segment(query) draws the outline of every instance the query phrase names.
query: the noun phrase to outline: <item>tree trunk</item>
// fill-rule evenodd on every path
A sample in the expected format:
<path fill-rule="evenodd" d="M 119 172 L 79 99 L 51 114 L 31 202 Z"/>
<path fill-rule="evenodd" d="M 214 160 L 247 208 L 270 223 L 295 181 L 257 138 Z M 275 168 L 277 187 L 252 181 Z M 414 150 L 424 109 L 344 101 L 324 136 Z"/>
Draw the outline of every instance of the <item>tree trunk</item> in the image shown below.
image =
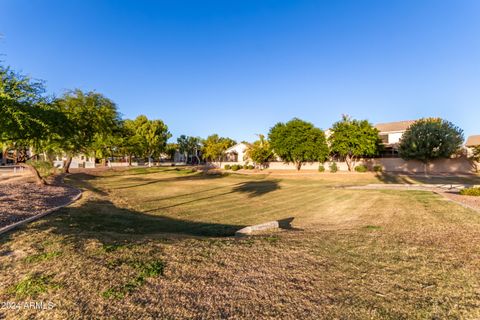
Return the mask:
<path fill-rule="evenodd" d="M 352 164 L 352 159 L 348 154 L 345 158 L 345 161 L 347 165 L 349 171 L 351 172 L 353 171 Z"/>
<path fill-rule="evenodd" d="M 70 167 L 72 160 L 72 156 L 67 156 L 67 159 L 65 165 L 65 173 L 70 173 Z"/>
<path fill-rule="evenodd" d="M 152 167 L 152 159 L 150 155 L 148 158 L 148 167 Z"/>
<path fill-rule="evenodd" d="M 428 166 L 429 162 L 427 161 L 428 162 L 424 162 L 424 174 L 427 178 L 428 174 Z"/>
<path fill-rule="evenodd" d="M 129 154 L 128 159 L 128 165 L 129 167 L 132 166 L 132 156 L 133 155 Z"/>
<path fill-rule="evenodd" d="M 298 162 L 297 161 L 296 166 L 297 171 L 300 171 L 302 164 L 302 162 Z"/>
<path fill-rule="evenodd" d="M 42 178 L 37 169 L 33 166 L 26 163 L 19 163 L 18 166 L 22 167 L 28 170 L 34 177 L 35 181 L 37 185 L 43 186 L 47 184 L 45 180 Z"/>

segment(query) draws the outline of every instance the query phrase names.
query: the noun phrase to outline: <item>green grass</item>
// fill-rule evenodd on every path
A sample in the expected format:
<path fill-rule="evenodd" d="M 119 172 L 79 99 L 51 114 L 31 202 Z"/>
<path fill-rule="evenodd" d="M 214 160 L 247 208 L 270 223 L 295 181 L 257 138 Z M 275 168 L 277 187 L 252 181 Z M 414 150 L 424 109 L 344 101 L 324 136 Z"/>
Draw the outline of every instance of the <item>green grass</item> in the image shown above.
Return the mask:
<path fill-rule="evenodd" d="M 480 258 L 478 242 L 480 238 L 480 217 L 477 213 L 450 202 L 435 194 L 421 191 L 357 190 L 343 187 L 373 183 L 396 183 L 404 179 L 410 183 L 434 181 L 416 177 L 373 174 L 317 173 L 303 176 L 266 174 L 249 176 L 237 174 L 209 175 L 171 167 L 104 172 L 95 176 L 76 174 L 69 177 L 68 182 L 83 188 L 86 192 L 78 203 L 1 237 L 0 260 L 0 301 L 21 300 L 27 297 L 53 301 L 57 306 L 44 317 L 55 318 L 286 318 L 401 319 L 474 319 L 480 317 Z M 293 217 L 293 229 L 270 231 L 242 239 L 231 237 L 237 229 L 248 225 Z M 7 318 L 38 318 L 34 310 L 5 310 Z M 443 181 L 464 181 L 475 177 L 450 178 L 442 177 Z"/>
<path fill-rule="evenodd" d="M 40 294 L 48 292 L 50 289 L 59 288 L 52 280 L 53 277 L 39 274 L 29 274 L 18 282 L 17 284 L 10 288 L 9 292 L 15 294 L 17 298 L 21 298 L 21 299 L 30 297 L 33 298 L 37 297 Z"/>

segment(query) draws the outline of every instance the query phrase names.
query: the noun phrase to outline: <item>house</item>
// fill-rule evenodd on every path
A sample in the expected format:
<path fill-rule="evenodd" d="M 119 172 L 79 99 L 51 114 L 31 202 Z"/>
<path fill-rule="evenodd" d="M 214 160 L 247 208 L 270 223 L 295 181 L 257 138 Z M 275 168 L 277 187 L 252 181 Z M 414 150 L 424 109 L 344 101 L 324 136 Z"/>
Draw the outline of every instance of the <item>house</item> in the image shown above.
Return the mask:
<path fill-rule="evenodd" d="M 72 158 L 72 162 L 71 160 L 70 168 L 95 168 L 95 157 L 90 157 L 84 154 L 79 154 L 73 157 Z M 66 164 L 67 158 L 64 154 L 64 156 L 58 156 L 57 155 L 56 160 L 53 161 L 54 165 L 54 167 L 59 168 L 63 168 Z"/>
<path fill-rule="evenodd" d="M 473 149 L 480 146 L 480 135 L 471 135 L 473 136 L 469 136 L 466 141 L 465 146 L 467 150 L 467 155 L 469 156 L 473 155 Z"/>
<path fill-rule="evenodd" d="M 241 142 L 227 149 L 224 154 L 223 161 L 224 162 L 233 162 L 241 164 L 243 164 L 249 160 L 246 157 L 246 153 L 248 146 L 245 142 Z"/>
<path fill-rule="evenodd" d="M 404 133 L 416 120 L 409 120 L 407 121 L 402 121 L 376 124 L 375 126 L 379 131 L 379 135 L 383 145 L 384 149 L 382 153 L 382 157 L 398 157 L 398 146 L 401 139 Z"/>

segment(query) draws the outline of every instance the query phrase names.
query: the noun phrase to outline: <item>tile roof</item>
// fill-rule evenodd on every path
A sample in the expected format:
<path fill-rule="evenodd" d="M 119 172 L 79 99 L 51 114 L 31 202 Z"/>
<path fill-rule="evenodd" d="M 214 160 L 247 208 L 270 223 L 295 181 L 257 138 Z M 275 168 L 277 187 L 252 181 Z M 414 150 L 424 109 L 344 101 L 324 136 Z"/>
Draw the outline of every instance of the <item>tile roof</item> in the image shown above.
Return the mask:
<path fill-rule="evenodd" d="M 474 136 L 469 136 L 466 141 L 465 146 L 470 147 L 475 146 L 479 146 L 480 144 L 480 135 L 472 135 Z"/>
<path fill-rule="evenodd" d="M 403 121 L 384 123 L 380 123 L 375 125 L 376 128 L 381 132 L 389 132 L 404 131 L 408 129 L 416 120 L 409 120 L 407 121 Z"/>

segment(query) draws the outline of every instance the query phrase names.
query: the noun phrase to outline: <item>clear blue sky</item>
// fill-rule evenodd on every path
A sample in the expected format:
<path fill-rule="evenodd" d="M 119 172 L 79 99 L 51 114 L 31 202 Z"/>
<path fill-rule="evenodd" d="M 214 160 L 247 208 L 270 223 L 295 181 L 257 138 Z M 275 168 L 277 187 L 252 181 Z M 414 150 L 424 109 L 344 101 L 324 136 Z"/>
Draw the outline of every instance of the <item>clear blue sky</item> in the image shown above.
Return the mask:
<path fill-rule="evenodd" d="M 35 0 L 0 0 L 0 49 L 4 63 L 33 77 L 46 80 L 50 92 L 60 94 L 66 89 L 78 88 L 102 92 L 116 102 L 125 118 L 132 118 L 139 114 L 164 120 L 175 137 L 181 134 L 204 136 L 214 132 L 240 140 L 253 140 L 256 133 L 265 133 L 277 122 L 299 117 L 326 129 L 344 113 L 376 123 L 433 116 L 446 118 L 464 129 L 466 135 L 480 133 L 480 0 L 428 0 L 368 1 L 350 0 L 311 1 L 251 0 L 193 1 L 171 0 L 167 1 Z"/>

